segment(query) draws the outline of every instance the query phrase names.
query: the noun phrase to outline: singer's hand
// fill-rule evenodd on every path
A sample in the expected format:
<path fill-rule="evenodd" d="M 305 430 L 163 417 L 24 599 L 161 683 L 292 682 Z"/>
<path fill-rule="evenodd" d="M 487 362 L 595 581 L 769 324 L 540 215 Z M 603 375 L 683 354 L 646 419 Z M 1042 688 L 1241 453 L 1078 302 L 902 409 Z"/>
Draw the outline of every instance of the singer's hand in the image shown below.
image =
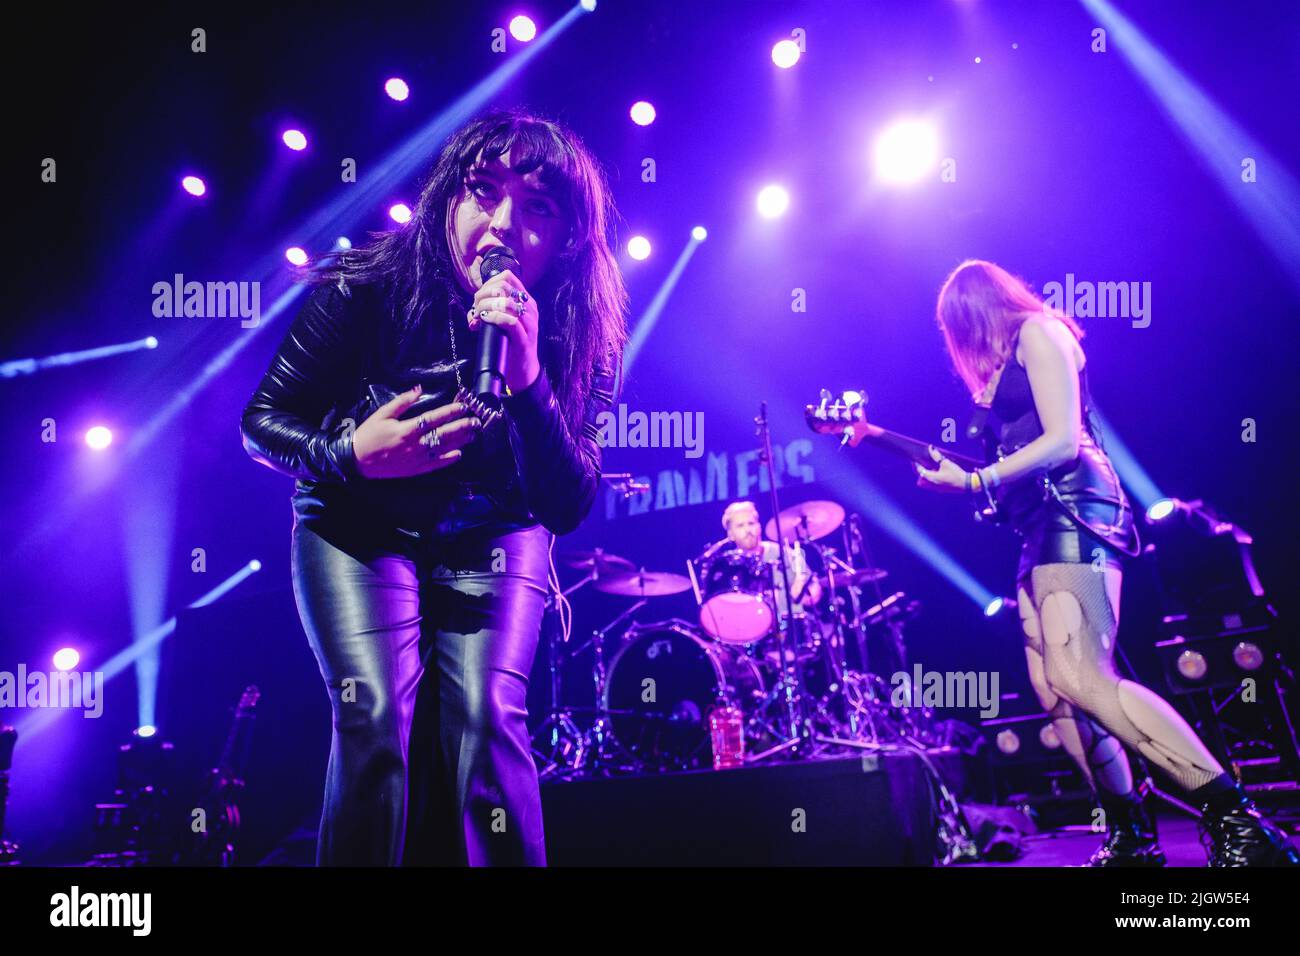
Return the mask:
<path fill-rule="evenodd" d="M 483 321 L 501 327 L 508 340 L 505 380 L 510 391 L 516 393 L 527 388 L 535 382 L 541 370 L 538 354 L 538 314 L 536 302 L 512 271 L 507 270 L 492 277 L 476 291 L 469 319 L 469 328 L 475 332 Z M 512 293 L 519 293 L 524 302 L 512 297 Z"/>
<path fill-rule="evenodd" d="M 419 398 L 420 390 L 416 388 L 401 393 L 366 418 L 353 434 L 353 447 L 358 470 L 365 479 L 381 479 L 410 477 L 442 469 L 460 460 L 463 448 L 482 429 L 482 424 L 466 405 L 454 403 L 438 407 L 417 418 L 402 420 L 398 416 Z M 432 448 L 420 441 L 427 434 L 437 434 L 438 444 Z"/>

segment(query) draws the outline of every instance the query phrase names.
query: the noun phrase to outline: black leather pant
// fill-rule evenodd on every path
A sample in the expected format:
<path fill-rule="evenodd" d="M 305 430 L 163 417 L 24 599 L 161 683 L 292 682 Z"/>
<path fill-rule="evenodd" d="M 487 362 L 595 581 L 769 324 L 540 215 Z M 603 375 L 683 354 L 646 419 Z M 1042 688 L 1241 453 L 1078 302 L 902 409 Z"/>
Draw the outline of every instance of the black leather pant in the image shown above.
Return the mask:
<path fill-rule="evenodd" d="M 301 617 L 327 686 L 333 713 L 333 729 L 317 855 L 318 865 L 410 865 L 415 864 L 546 865 L 538 779 L 526 723 L 526 690 L 544 611 L 550 535 L 541 525 L 505 533 L 469 532 L 436 539 L 411 537 L 395 529 L 362 531 L 359 523 L 297 519 L 292 536 L 293 588 Z"/>

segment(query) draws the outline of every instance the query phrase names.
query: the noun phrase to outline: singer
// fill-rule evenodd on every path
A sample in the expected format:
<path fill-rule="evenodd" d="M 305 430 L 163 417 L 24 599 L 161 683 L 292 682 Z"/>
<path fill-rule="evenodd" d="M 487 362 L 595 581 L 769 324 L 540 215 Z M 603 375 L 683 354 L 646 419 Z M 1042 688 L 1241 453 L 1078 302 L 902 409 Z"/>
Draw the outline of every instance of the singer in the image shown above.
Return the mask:
<path fill-rule="evenodd" d="M 572 531 L 591 509 L 601 481 L 597 415 L 611 406 L 626 333 L 627 294 L 609 246 L 615 209 L 603 172 L 578 137 L 563 126 L 523 111 L 493 111 L 454 132 L 435 161 L 409 223 L 316 267 L 311 292 L 244 411 L 240 430 L 251 457 L 295 479 L 290 559 L 295 600 L 331 700 L 333 730 L 317 853 L 319 865 L 544 865 L 546 860 L 537 775 L 526 724 L 525 694 L 546 600 L 552 536 Z M 485 329 L 499 330 L 506 343 L 503 368 L 477 369 L 474 356 L 500 350 L 482 341 Z M 471 383 L 482 373 L 499 378 L 500 401 L 477 402 Z"/>
<path fill-rule="evenodd" d="M 1081 329 L 1072 317 L 1046 306 L 1024 282 L 990 261 L 967 260 L 948 277 L 938 298 L 937 318 L 954 365 L 979 406 L 990 409 L 999 424 L 989 437 L 998 461 L 971 473 L 932 449 L 936 468 L 917 467 L 919 484 L 932 490 L 978 493 L 995 490 L 997 505 L 1024 540 L 1017 579 L 1017 594 L 1031 684 L 1065 747 L 1093 788 L 1104 811 L 1109 836 L 1090 861 L 1091 866 L 1160 866 L 1165 860 L 1121 742 L 1156 764 L 1200 806 L 1212 866 L 1295 864 L 1297 853 L 1213 756 L 1178 712 L 1152 690 L 1117 674 L 1113 664 L 1124 562 L 1140 550 L 1132 510 L 1103 446 L 1088 391 Z"/>

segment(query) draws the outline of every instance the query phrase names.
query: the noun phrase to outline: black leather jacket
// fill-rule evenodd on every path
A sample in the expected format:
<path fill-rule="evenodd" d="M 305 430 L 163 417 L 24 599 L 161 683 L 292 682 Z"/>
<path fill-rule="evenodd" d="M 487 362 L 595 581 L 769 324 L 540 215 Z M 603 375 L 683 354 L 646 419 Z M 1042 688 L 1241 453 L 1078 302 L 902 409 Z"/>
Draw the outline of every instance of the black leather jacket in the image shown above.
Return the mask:
<path fill-rule="evenodd" d="M 541 524 L 556 535 L 573 531 L 590 512 L 599 489 L 601 456 L 597 415 L 612 404 L 614 375 L 609 368 L 595 369 L 580 435 L 572 435 L 554 393 L 544 355 L 542 372 L 530 388 L 503 398 L 504 414 L 474 439 L 456 464 L 430 474 L 400 479 L 366 479 L 359 474 L 351 441 L 355 428 L 389 397 L 420 382 L 439 405 L 451 400 L 457 388 L 447 321 L 435 314 L 423 324 L 419 340 L 400 342 L 389 320 L 382 290 L 372 285 L 349 285 L 342 281 L 316 287 L 296 317 L 241 418 L 243 447 L 256 460 L 297 480 L 292 502 L 299 517 L 341 516 L 433 536 L 482 527 L 503 531 Z M 462 382 L 471 382 L 470 359 L 475 340 L 467 329 L 464 299 L 449 291 L 446 318 L 453 322 Z"/>

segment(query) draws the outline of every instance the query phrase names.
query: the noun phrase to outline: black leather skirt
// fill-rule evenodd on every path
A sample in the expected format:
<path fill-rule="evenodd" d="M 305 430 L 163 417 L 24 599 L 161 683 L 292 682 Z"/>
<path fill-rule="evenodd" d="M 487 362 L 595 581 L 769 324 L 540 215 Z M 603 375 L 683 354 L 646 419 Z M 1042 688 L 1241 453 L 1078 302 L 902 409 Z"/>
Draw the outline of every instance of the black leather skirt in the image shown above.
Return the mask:
<path fill-rule="evenodd" d="M 1054 502 L 1045 501 L 1015 529 L 1024 537 L 1017 574 L 1017 586 L 1023 586 L 1028 581 L 1032 568 L 1038 565 L 1057 563 L 1073 563 L 1090 564 L 1102 559 L 1107 567 L 1123 567 L 1128 555 L 1088 529 Z M 1112 502 L 1087 501 L 1074 504 L 1087 525 L 1097 527 L 1113 527 L 1125 521 L 1126 506 Z"/>

